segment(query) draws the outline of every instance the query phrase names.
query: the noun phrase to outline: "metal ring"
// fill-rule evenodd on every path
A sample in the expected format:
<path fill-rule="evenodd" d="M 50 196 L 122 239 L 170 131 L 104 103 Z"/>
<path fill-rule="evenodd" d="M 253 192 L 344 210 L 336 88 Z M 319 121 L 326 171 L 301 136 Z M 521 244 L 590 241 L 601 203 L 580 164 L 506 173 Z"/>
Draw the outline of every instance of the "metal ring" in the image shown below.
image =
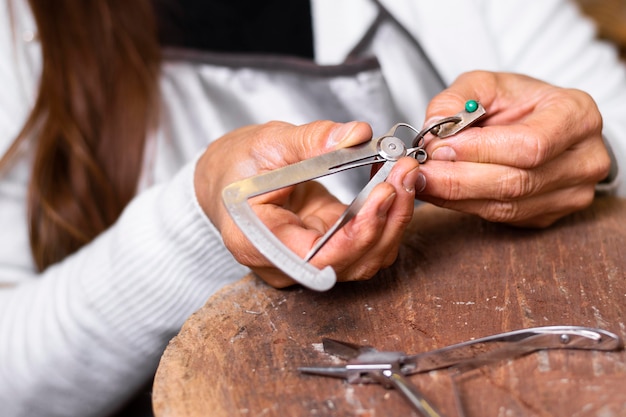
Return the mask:
<path fill-rule="evenodd" d="M 431 125 L 421 130 L 414 139 L 412 143 L 412 147 L 416 148 L 422 148 L 424 144 L 424 136 L 428 133 L 436 129 L 438 130 L 441 125 L 449 123 L 458 123 L 462 121 L 462 118 L 459 116 L 450 116 L 452 117 L 447 117 L 439 120 Z M 438 133 L 434 132 L 432 133 L 436 135 Z"/>
<path fill-rule="evenodd" d="M 415 159 L 421 164 L 425 163 L 428 158 L 428 155 L 425 149 L 421 148 L 419 148 L 415 153 Z"/>

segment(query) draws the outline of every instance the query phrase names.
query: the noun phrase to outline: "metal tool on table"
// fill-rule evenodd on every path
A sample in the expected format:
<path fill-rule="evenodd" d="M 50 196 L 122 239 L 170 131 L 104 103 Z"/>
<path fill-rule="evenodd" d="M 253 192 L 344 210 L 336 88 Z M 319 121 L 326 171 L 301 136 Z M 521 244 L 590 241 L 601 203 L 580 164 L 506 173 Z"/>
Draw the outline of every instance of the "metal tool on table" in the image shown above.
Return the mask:
<path fill-rule="evenodd" d="M 484 108 L 476 100 L 468 100 L 464 110 L 453 116 L 442 119 L 419 131 L 407 124 L 400 123 L 391 128 L 387 134 L 362 144 L 334 151 L 272 171 L 232 183 L 223 190 L 222 198 L 227 209 L 234 221 L 249 240 L 268 260 L 296 281 L 314 290 L 323 291 L 332 287 L 336 281 L 335 273 L 330 266 L 320 270 L 307 263 L 331 237 L 357 214 L 376 185 L 386 180 L 392 168 L 399 159 L 406 156 L 412 156 L 421 162 L 425 162 L 427 155 L 424 149 L 424 136 L 430 132 L 441 138 L 450 136 L 469 126 L 486 113 Z M 383 162 L 382 166 L 359 193 L 333 226 L 321 238 L 303 260 L 285 246 L 258 218 L 248 203 L 249 198 L 307 181 L 358 167 Z"/>
<path fill-rule="evenodd" d="M 468 341 L 428 352 L 410 355 L 400 352 L 391 352 L 379 351 L 369 346 L 362 346 L 330 339 L 323 339 L 324 352 L 347 360 L 346 365 L 334 366 L 313 366 L 297 368 L 302 373 L 341 378 L 353 384 L 366 383 L 378 383 L 388 388 L 395 388 L 424 417 L 437 417 L 442 416 L 407 379 L 409 375 L 447 368 L 462 372 L 500 361 L 513 359 L 536 351 L 548 349 L 573 349 L 611 351 L 622 349 L 623 343 L 619 336 L 604 330 L 594 328 L 574 326 L 546 326 L 508 332 Z"/>

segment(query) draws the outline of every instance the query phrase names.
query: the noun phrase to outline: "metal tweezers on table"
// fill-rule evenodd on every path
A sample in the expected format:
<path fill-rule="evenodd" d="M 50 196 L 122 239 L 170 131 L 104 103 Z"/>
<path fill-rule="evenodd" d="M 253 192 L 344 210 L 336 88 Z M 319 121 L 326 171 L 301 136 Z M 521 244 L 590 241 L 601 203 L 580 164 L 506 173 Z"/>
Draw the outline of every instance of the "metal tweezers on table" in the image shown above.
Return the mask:
<path fill-rule="evenodd" d="M 417 389 L 406 377 L 411 375 L 435 370 L 448 369 L 459 373 L 504 360 L 510 360 L 536 351 L 550 349 L 568 349 L 610 351 L 623 349 L 623 343 L 619 336 L 604 330 L 594 328 L 574 326 L 547 326 L 507 332 L 464 342 L 428 352 L 408 355 L 403 352 L 393 352 L 379 351 L 369 346 L 365 346 L 329 339 L 323 339 L 324 352 L 348 361 L 342 366 L 309 366 L 297 368 L 302 373 L 341 378 L 352 384 L 375 383 L 398 390 L 419 414 L 426 417 L 441 417 L 442 415 Z M 460 414 L 464 415 L 461 404 L 457 404 Z"/>
<path fill-rule="evenodd" d="M 427 158 L 424 138 L 427 133 L 431 133 L 440 138 L 448 137 L 471 125 L 485 114 L 485 109 L 476 100 L 468 100 L 464 110 L 453 116 L 441 119 L 419 131 L 407 124 L 401 123 L 394 126 L 384 135 L 362 144 L 334 151 L 281 168 L 232 183 L 223 190 L 222 197 L 227 210 L 242 232 L 261 253 L 278 268 L 296 281 L 314 290 L 321 291 L 330 289 L 336 281 L 335 271 L 329 266 L 320 271 L 308 262 L 336 232 L 346 224 L 357 214 L 376 185 L 386 180 L 396 162 L 402 157 L 411 156 L 424 163 Z M 345 211 L 303 259 L 287 248 L 263 223 L 256 215 L 248 203 L 248 199 L 266 193 L 347 170 L 371 164 L 383 164 L 380 168 L 355 198 Z"/>

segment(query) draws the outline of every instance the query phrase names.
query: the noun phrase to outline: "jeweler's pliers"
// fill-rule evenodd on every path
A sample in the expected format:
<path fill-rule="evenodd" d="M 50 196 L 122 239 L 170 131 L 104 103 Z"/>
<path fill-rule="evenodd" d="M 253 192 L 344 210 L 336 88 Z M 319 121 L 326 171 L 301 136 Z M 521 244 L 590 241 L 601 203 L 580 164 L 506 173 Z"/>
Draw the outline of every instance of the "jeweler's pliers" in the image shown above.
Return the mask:
<path fill-rule="evenodd" d="M 552 349 L 573 349 L 611 351 L 624 348 L 620 337 L 610 332 L 600 329 L 576 326 L 547 326 L 507 332 L 464 342 L 428 352 L 411 355 L 400 352 L 389 352 L 379 351 L 369 346 L 362 346 L 330 339 L 323 339 L 324 352 L 345 359 L 347 364 L 339 366 L 315 366 L 297 368 L 302 373 L 341 378 L 352 384 L 367 383 L 378 383 L 388 388 L 395 388 L 422 415 L 426 417 L 442 416 L 407 379 L 409 375 L 447 368 L 462 372 L 504 360 L 510 360 L 539 350 Z"/>
<path fill-rule="evenodd" d="M 295 280 L 312 289 L 322 291 L 331 288 L 336 280 L 335 274 L 330 266 L 320 270 L 307 263 L 331 237 L 357 214 L 376 185 L 385 181 L 396 162 L 402 157 L 413 156 L 421 162 L 425 161 L 427 156 L 424 146 L 424 136 L 430 132 L 441 138 L 454 134 L 473 123 L 485 113 L 485 109 L 476 101 L 471 100 L 466 103 L 466 108 L 456 115 L 442 119 L 420 131 L 407 124 L 401 123 L 396 125 L 387 133 L 366 143 L 338 150 L 230 184 L 223 191 L 222 197 L 226 207 L 232 218 L 244 234 L 261 253 L 273 264 Z M 247 202 L 249 198 L 269 192 L 357 167 L 379 163 L 383 164 L 335 223 L 317 242 L 303 260 L 282 244 L 258 218 Z"/>

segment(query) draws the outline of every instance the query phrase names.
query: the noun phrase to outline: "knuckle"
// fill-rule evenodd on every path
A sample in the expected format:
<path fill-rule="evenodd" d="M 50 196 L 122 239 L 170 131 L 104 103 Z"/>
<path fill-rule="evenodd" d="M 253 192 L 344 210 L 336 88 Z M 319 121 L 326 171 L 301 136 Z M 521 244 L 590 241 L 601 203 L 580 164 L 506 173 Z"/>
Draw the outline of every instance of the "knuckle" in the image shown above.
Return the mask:
<path fill-rule="evenodd" d="M 355 237 L 352 242 L 355 249 L 365 250 L 374 246 L 379 236 L 378 224 L 377 226 L 372 223 L 385 221 L 377 216 L 375 222 L 368 221 L 368 219 L 360 219 L 358 215 L 355 219 L 357 220 L 358 224 L 355 221 L 354 229 L 356 232 Z"/>
<path fill-rule="evenodd" d="M 572 207 L 571 212 L 581 210 L 591 205 L 595 197 L 595 186 L 593 185 L 583 187 L 579 188 L 574 191 L 570 200 Z"/>
<path fill-rule="evenodd" d="M 386 268 L 389 267 L 394 264 L 398 256 L 399 250 L 398 248 L 393 249 L 395 250 L 390 251 L 386 254 L 385 258 L 381 266 L 382 268 Z"/>
<path fill-rule="evenodd" d="M 501 176 L 497 199 L 502 201 L 515 200 L 531 194 L 535 187 L 530 172 L 526 170 L 521 169 L 519 170 L 511 170 L 508 175 Z"/>
<path fill-rule="evenodd" d="M 222 234 L 222 238 L 225 246 L 237 262 L 245 266 L 253 268 L 261 266 L 266 263 L 265 259 L 252 244 L 234 224 L 231 223 L 224 226 Z"/>
<path fill-rule="evenodd" d="M 572 102 L 571 107 L 571 111 L 579 116 L 582 108 L 584 110 L 584 114 L 588 115 L 593 120 L 600 126 L 602 122 L 602 117 L 595 101 L 591 95 L 587 92 L 582 90 L 570 88 L 562 90 L 570 97 Z"/>
<path fill-rule="evenodd" d="M 463 81 L 470 81 L 475 84 L 480 85 L 485 85 L 492 86 L 497 84 L 498 80 L 499 74 L 494 72 L 482 70 L 473 70 L 461 74 L 458 78 L 458 80 Z"/>
<path fill-rule="evenodd" d="M 550 131 L 536 130 L 529 126 L 525 126 L 520 133 L 521 137 L 519 137 L 514 145 L 517 149 L 515 152 L 516 157 L 515 166 L 526 169 L 534 168 L 542 165 L 549 159 L 553 149 L 552 133 Z"/>
<path fill-rule="evenodd" d="M 395 213 L 393 217 L 389 220 L 392 223 L 391 228 L 399 233 L 406 229 L 406 228 L 411 222 L 413 218 L 413 206 L 410 211 L 404 211 L 399 213 Z"/>
<path fill-rule="evenodd" d="M 442 194 L 438 197 L 444 200 L 453 201 L 461 199 L 462 191 L 459 179 L 455 176 L 447 172 L 438 180 L 440 193 Z"/>
<path fill-rule="evenodd" d="M 349 280 L 354 281 L 360 281 L 367 280 L 373 277 L 378 271 L 380 269 L 379 264 L 370 262 L 366 262 L 357 266 L 350 275 Z"/>
<path fill-rule="evenodd" d="M 597 182 L 602 180 L 606 178 L 609 174 L 611 167 L 611 158 L 605 147 L 603 152 L 599 153 L 597 157 L 590 160 L 588 168 L 588 176 L 593 182 Z"/>
<path fill-rule="evenodd" d="M 552 152 L 551 142 L 546 133 L 542 132 L 535 132 L 531 135 L 528 135 L 525 140 L 524 153 L 530 156 L 526 165 L 521 166 L 524 168 L 534 168 L 543 165 L 548 159 Z"/>
<path fill-rule="evenodd" d="M 507 223 L 512 221 L 518 217 L 519 209 L 518 204 L 512 201 L 488 201 L 483 208 L 481 217 L 491 222 L 498 223 Z"/>
<path fill-rule="evenodd" d="M 271 286 L 278 289 L 285 288 L 295 284 L 295 281 L 290 278 L 282 273 L 281 272 L 264 270 L 255 270 L 254 272 L 264 281 Z"/>

